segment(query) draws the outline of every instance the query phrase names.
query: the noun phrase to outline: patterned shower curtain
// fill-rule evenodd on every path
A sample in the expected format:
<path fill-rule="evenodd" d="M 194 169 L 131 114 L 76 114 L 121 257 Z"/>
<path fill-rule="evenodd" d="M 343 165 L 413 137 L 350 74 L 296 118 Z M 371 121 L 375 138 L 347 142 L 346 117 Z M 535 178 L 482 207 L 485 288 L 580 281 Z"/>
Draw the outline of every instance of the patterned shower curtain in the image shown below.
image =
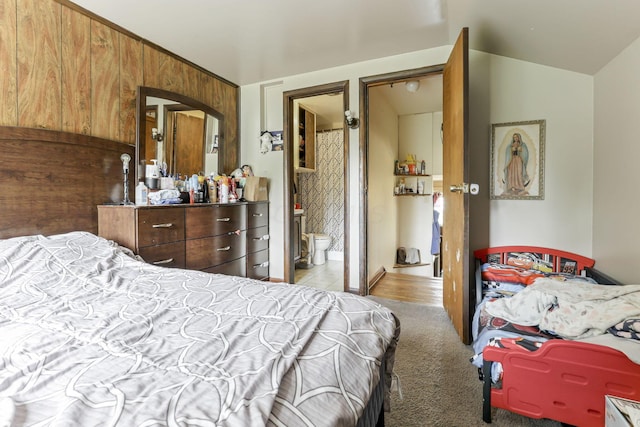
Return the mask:
<path fill-rule="evenodd" d="M 306 215 L 306 232 L 311 233 L 320 233 L 330 235 L 332 239 L 331 245 L 328 251 L 343 252 L 344 246 L 344 141 L 342 128 L 334 130 L 317 132 L 316 137 L 316 173 L 299 173 L 299 196 Z"/>

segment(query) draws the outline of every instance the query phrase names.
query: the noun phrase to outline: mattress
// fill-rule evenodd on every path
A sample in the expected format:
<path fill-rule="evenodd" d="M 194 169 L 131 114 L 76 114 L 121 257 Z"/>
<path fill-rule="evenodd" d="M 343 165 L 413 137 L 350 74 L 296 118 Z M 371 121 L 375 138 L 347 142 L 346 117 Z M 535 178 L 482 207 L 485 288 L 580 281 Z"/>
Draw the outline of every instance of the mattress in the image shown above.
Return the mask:
<path fill-rule="evenodd" d="M 382 365 L 389 376 L 393 367 L 393 353 L 399 332 L 399 324 L 392 312 L 371 300 L 347 293 L 319 291 L 311 288 L 187 270 L 163 268 L 144 263 L 126 249 L 90 233 L 76 232 L 48 237 L 28 236 L 0 241 L 0 401 L 13 407 L 13 423 L 21 425 L 230 425 L 356 425 L 379 383 Z"/>

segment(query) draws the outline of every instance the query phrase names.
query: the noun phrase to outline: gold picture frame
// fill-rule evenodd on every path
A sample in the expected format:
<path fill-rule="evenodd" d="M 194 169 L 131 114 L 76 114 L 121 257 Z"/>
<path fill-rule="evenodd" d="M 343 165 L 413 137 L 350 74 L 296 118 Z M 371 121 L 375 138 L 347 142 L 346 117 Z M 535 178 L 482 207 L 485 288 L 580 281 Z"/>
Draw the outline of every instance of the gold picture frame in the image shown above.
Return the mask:
<path fill-rule="evenodd" d="M 492 124 L 491 162 L 490 199 L 507 200 L 544 200 L 544 153 L 546 120 L 541 120 Z"/>

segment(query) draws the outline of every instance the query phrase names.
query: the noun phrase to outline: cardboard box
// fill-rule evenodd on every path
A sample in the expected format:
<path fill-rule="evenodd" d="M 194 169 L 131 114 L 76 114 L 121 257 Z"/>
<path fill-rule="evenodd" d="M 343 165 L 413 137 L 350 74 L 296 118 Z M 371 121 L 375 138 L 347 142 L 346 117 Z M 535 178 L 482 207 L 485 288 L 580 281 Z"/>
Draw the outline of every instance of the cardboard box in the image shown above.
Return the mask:
<path fill-rule="evenodd" d="M 640 402 L 607 395 L 605 397 L 605 427 L 640 427 Z"/>
<path fill-rule="evenodd" d="M 243 191 L 244 198 L 248 201 L 268 201 L 268 181 L 266 177 L 248 176 L 246 179 Z"/>

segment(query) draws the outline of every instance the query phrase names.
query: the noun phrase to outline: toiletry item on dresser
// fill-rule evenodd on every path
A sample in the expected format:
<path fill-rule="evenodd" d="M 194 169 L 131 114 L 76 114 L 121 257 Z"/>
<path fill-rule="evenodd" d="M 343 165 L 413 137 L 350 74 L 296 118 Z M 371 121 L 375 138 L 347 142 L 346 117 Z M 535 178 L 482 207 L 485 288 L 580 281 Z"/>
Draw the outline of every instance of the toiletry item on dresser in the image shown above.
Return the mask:
<path fill-rule="evenodd" d="M 194 174 L 188 180 L 188 188 L 190 204 L 193 204 L 197 202 L 197 198 L 199 193 L 198 179 L 198 175 Z"/>
<path fill-rule="evenodd" d="M 230 179 L 229 198 L 229 202 L 232 203 L 237 202 L 238 198 L 236 191 L 236 182 L 235 178 L 231 177 Z"/>
<path fill-rule="evenodd" d="M 201 201 L 203 203 L 208 203 L 209 201 L 209 187 L 206 179 L 203 179 L 201 183 L 199 184 L 201 189 L 202 194 Z"/>
<path fill-rule="evenodd" d="M 150 159 L 154 163 L 151 165 L 146 165 L 145 182 L 148 188 L 152 190 L 156 190 L 160 188 L 160 173 L 159 168 L 157 164 L 157 159 Z"/>
<path fill-rule="evenodd" d="M 160 180 L 160 189 L 163 190 L 170 190 L 175 188 L 174 178 L 170 177 L 161 177 Z"/>
<path fill-rule="evenodd" d="M 218 197 L 217 186 L 213 173 L 212 173 L 209 178 L 208 183 L 209 187 L 208 191 L 209 197 L 209 202 L 211 203 L 215 203 L 218 201 Z"/>
<path fill-rule="evenodd" d="M 135 204 L 138 205 L 147 205 L 148 203 L 148 190 L 144 182 L 140 181 L 136 187 L 135 192 Z"/>
<path fill-rule="evenodd" d="M 426 173 L 426 164 L 424 160 L 422 160 L 421 163 L 421 169 L 420 173 L 423 175 L 427 174 Z"/>
<path fill-rule="evenodd" d="M 229 179 L 226 177 L 222 177 L 220 181 L 220 203 L 229 203 Z"/>

